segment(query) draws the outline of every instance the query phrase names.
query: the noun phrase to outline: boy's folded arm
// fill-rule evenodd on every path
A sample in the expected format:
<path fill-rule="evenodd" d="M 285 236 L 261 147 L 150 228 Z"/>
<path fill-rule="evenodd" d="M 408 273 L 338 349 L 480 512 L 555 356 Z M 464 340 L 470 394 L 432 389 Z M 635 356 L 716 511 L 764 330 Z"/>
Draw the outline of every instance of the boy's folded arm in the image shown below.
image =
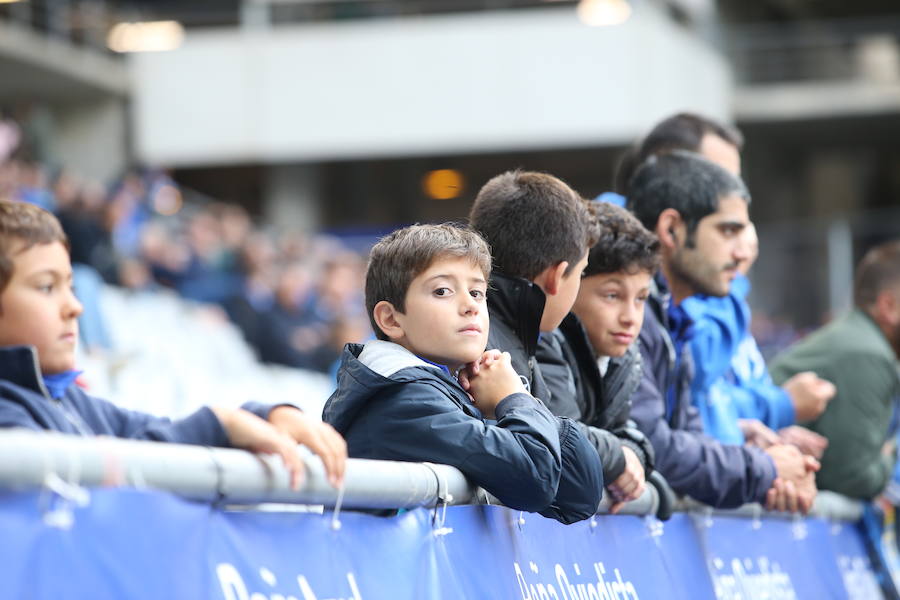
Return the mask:
<path fill-rule="evenodd" d="M 115 437 L 125 438 L 222 447 L 231 447 L 228 436 L 219 420 L 210 408 L 204 407 L 181 419 L 176 420 L 121 408 L 108 401 L 95 398 L 90 398 L 94 407 L 112 426 Z"/>
<path fill-rule="evenodd" d="M 568 524 L 589 518 L 596 513 L 604 491 L 603 466 L 595 448 L 582 433 L 576 422 L 566 418 L 557 418 L 561 445 L 562 469 L 557 493 L 551 506 L 540 513 L 544 516 L 549 517 Z"/>
<path fill-rule="evenodd" d="M 560 445 L 561 471 L 556 493 L 551 504 L 540 513 L 544 516 L 553 518 L 567 524 L 586 519 L 595 514 L 602 497 L 604 481 L 603 463 L 597 449 L 584 433 L 582 424 L 567 418 L 553 416 L 543 403 L 529 395 L 520 393 L 510 396 L 523 400 L 527 406 L 537 405 L 544 414 L 550 415 L 557 429 Z M 508 409 L 498 404 L 498 418 Z"/>
<path fill-rule="evenodd" d="M 404 387 L 403 398 L 391 397 L 371 403 L 366 423 L 378 423 L 378 430 L 370 433 L 388 459 L 443 463 L 457 467 L 476 485 L 484 488 L 507 506 L 520 510 L 539 511 L 550 505 L 556 495 L 561 469 L 560 444 L 556 420 L 543 405 L 527 394 L 517 393 L 504 398 L 497 406 L 497 425 L 489 425 L 478 418 L 467 415 L 451 400 L 429 384 L 411 383 Z"/>

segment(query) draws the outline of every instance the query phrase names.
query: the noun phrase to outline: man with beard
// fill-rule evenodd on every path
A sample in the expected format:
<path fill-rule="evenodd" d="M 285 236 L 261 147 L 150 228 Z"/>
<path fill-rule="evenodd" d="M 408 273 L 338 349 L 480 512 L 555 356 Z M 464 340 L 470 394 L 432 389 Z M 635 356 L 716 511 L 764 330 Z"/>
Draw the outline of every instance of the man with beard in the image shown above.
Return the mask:
<path fill-rule="evenodd" d="M 895 448 L 889 428 L 900 388 L 900 239 L 877 246 L 869 251 L 858 265 L 854 283 L 854 308 L 788 349 L 774 360 L 771 369 L 772 378 L 780 382 L 800 371 L 811 370 L 835 383 L 837 393 L 823 413 L 805 426 L 827 437 L 829 442 L 822 459 L 822 467 L 817 477 L 818 486 L 856 498 L 871 499 L 883 490 L 890 478 L 895 460 Z"/>
<path fill-rule="evenodd" d="M 794 423 L 812 420 L 819 416 L 834 393 L 834 386 L 811 372 L 797 373 L 781 386 L 774 384 L 754 338 L 749 331 L 751 312 L 747 299 L 751 282 L 743 275 L 732 281 L 730 293 L 724 297 L 697 295 L 682 305 L 694 323 L 691 345 L 695 369 L 691 391 L 692 401 L 699 411 L 706 433 L 725 443 L 734 444 L 750 443 L 764 448 L 779 441 L 795 445 L 805 453 L 820 459 L 827 442 L 824 438 Z M 637 168 L 651 156 L 678 150 L 695 152 L 736 176 L 741 176 L 741 152 L 744 140 L 739 130 L 705 116 L 693 113 L 678 113 L 659 122 L 645 137 L 626 152 L 616 170 L 616 187 L 623 192 Z M 740 269 L 745 276 L 755 259 L 758 242 L 752 225 L 743 231 L 750 248 L 750 257 L 741 263 Z"/>
<path fill-rule="evenodd" d="M 751 252 L 742 233 L 750 224 L 748 213 L 749 194 L 740 178 L 698 155 L 680 150 L 648 158 L 629 179 L 628 206 L 645 227 L 658 235 L 661 249 L 661 269 L 650 298 L 638 344 L 643 358 L 642 379 L 632 398 L 631 417 L 652 443 L 656 457 L 656 466 L 676 492 L 713 506 L 726 508 L 757 501 L 773 509 L 807 512 L 816 494 L 814 471 L 819 467 L 815 458 L 802 456 L 795 447 L 777 443 L 764 449 L 734 444 L 724 444 L 704 434 L 701 419 L 691 400 L 690 388 L 694 370 L 690 345 L 693 323 L 681 304 L 695 294 L 726 296 L 741 264 L 748 260 Z"/>

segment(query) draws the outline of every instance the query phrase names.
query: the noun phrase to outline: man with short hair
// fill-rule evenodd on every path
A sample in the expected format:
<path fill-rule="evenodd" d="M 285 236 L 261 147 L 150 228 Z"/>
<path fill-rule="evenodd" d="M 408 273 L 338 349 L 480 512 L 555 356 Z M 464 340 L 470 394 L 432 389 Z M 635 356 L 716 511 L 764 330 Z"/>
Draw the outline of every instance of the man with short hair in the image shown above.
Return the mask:
<path fill-rule="evenodd" d="M 741 165 L 740 152 L 745 141 L 739 130 L 704 116 L 692 113 L 678 113 L 659 122 L 647 135 L 624 154 L 617 167 L 614 184 L 615 191 L 621 194 L 626 192 L 631 178 L 635 172 L 649 157 L 675 150 L 685 150 L 698 153 L 735 175 L 741 175 Z"/>
<path fill-rule="evenodd" d="M 876 247 L 869 251 L 858 265 L 854 283 L 854 307 L 848 312 L 789 348 L 772 362 L 771 372 L 775 381 L 783 381 L 799 371 L 812 370 L 835 383 L 837 393 L 824 412 L 806 426 L 828 438 L 829 444 L 822 458 L 822 468 L 817 477 L 819 487 L 854 497 L 870 500 L 881 492 L 891 477 L 895 456 L 893 444 L 884 445 L 890 437 L 889 427 L 900 389 L 900 239 Z"/>
<path fill-rule="evenodd" d="M 834 394 L 834 386 L 812 372 L 798 373 L 779 386 L 772 381 L 761 353 L 750 331 L 750 308 L 746 300 L 751 286 L 746 274 L 756 258 L 757 240 L 752 225 L 743 230 L 752 255 L 740 265 L 741 274 L 735 278 L 727 296 L 697 295 L 684 305 L 694 322 L 691 344 L 696 369 L 692 384 L 692 401 L 699 411 L 706 432 L 721 441 L 732 444 L 751 443 L 763 447 L 781 440 L 796 445 L 804 452 L 820 458 L 827 440 L 793 424 L 817 418 Z M 740 153 L 744 142 L 742 134 L 736 129 L 699 114 L 679 113 L 661 121 L 621 161 L 617 175 L 618 185 L 625 186 L 638 166 L 652 156 L 676 150 L 694 151 L 737 177 L 741 171 Z"/>
<path fill-rule="evenodd" d="M 750 223 L 748 213 L 750 196 L 740 178 L 694 153 L 674 151 L 647 159 L 631 176 L 628 192 L 629 208 L 647 228 L 659 237 L 662 256 L 661 270 L 638 341 L 644 361 L 643 378 L 633 397 L 632 418 L 653 443 L 657 467 L 675 491 L 716 507 L 732 507 L 751 502 L 764 502 L 771 508 L 806 512 L 811 507 L 816 491 L 813 473 L 819 465 L 814 458 L 802 456 L 795 447 L 777 444 L 765 449 L 721 443 L 705 435 L 698 413 L 691 401 L 690 388 L 694 368 L 690 351 L 691 319 L 680 304 L 695 293 L 719 297 L 726 296 L 741 264 L 749 258 L 748 247 L 741 234 Z"/>

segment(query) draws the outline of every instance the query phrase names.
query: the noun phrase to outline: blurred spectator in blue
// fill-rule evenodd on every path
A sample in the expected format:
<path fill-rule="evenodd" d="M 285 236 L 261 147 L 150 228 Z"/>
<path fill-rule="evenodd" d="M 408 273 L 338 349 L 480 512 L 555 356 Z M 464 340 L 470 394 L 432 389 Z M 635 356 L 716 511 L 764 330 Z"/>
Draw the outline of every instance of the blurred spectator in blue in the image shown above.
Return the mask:
<path fill-rule="evenodd" d="M 242 238 L 237 240 L 238 247 L 231 248 L 226 245 L 221 219 L 210 210 L 202 210 L 190 217 L 187 226 L 187 244 L 189 252 L 189 258 L 185 269 L 178 277 L 177 288 L 180 294 L 186 298 L 200 302 L 224 305 L 228 299 L 234 296 L 240 289 L 241 280 L 238 268 L 237 254 Z M 240 233 L 243 238 L 250 227 Z"/>
<path fill-rule="evenodd" d="M 30 161 L 21 161 L 17 164 L 19 169 L 18 178 L 18 184 L 13 199 L 33 204 L 52 212 L 55 207 L 53 196 L 49 189 L 46 170 L 41 164 Z"/>
<path fill-rule="evenodd" d="M 138 253 L 142 228 L 149 218 L 149 213 L 145 205 L 146 191 L 145 181 L 138 170 L 128 171 L 111 193 L 106 217 L 107 221 L 106 225 L 111 234 L 113 246 L 118 254 L 124 256 L 134 256 Z"/>
<path fill-rule="evenodd" d="M 327 372 L 346 342 L 363 340 L 369 333 L 368 321 L 360 297 L 362 290 L 362 267 L 360 259 L 355 255 L 345 253 L 335 257 L 321 268 L 321 272 L 315 273 L 308 263 L 289 262 L 279 273 L 275 289 L 274 304 L 268 312 L 262 314 L 259 321 L 259 351 L 262 361 Z"/>
<path fill-rule="evenodd" d="M 174 222 L 166 222 L 159 219 L 146 223 L 140 232 L 139 243 L 139 254 L 135 257 L 145 262 L 154 281 L 163 286 L 176 289 L 181 281 L 182 275 L 187 269 L 190 259 L 190 251 L 176 227 Z"/>
<path fill-rule="evenodd" d="M 312 270 L 308 263 L 291 262 L 282 266 L 277 275 L 274 292 L 274 302 L 270 309 L 260 316 L 258 347 L 261 361 L 302 368 L 323 370 L 316 354 L 316 350 L 325 343 L 324 331 L 317 327 L 313 317 Z"/>
<path fill-rule="evenodd" d="M 260 232 L 249 234 L 240 250 L 238 260 L 242 276 L 239 290 L 225 302 L 224 307 L 229 317 L 239 328 L 249 344 L 258 349 L 262 343 L 261 332 L 263 315 L 267 313 L 274 307 L 274 297 L 275 265 L 277 256 L 274 243 L 270 236 Z"/>
<path fill-rule="evenodd" d="M 53 184 L 53 192 L 56 204 L 56 215 L 69 239 L 71 259 L 73 263 L 93 266 L 106 282 L 116 282 L 118 277 L 116 258 L 108 231 L 104 226 L 104 217 L 106 194 L 105 187 L 96 182 L 83 182 L 67 170 L 62 170 L 57 176 Z"/>

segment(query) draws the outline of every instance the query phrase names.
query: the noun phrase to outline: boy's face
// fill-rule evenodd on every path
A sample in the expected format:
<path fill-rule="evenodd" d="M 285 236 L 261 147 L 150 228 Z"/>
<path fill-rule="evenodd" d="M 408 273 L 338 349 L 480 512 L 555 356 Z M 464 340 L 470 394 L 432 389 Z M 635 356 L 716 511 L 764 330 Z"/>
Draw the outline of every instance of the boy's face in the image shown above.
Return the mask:
<path fill-rule="evenodd" d="M 401 332 L 397 338 L 391 335 L 392 341 L 399 343 L 415 354 L 430 361 L 446 366 L 452 370 L 480 358 L 486 347 L 489 323 L 485 299 L 487 285 L 482 271 L 467 258 L 446 257 L 437 259 L 422 273 L 413 279 L 405 297 L 405 313 L 394 312 Z"/>
<path fill-rule="evenodd" d="M 650 292 L 651 274 L 645 271 L 637 271 L 632 273 L 625 272 L 603 273 L 590 276 L 583 279 L 573 310 L 582 322 L 594 349 L 598 356 L 618 357 L 623 355 L 636 338 L 642 326 L 646 301 Z"/>
<path fill-rule="evenodd" d="M 582 274 L 588 263 L 588 251 L 585 251 L 583 258 L 570 269 L 568 273 L 562 276 L 556 294 L 547 294 L 545 307 L 542 316 L 540 327 L 540 332 L 551 332 L 559 326 L 567 314 L 571 311 L 581 283 Z"/>
<path fill-rule="evenodd" d="M 62 243 L 55 242 L 50 244 L 38 244 L 13 256 L 13 273 L 10 281 L 0 297 L 0 346 L 31 345 L 37 348 L 42 373 L 46 375 L 67 371 L 74 368 L 78 328 L 77 318 L 82 311 L 82 306 L 72 292 L 72 273 L 68 253 Z"/>

